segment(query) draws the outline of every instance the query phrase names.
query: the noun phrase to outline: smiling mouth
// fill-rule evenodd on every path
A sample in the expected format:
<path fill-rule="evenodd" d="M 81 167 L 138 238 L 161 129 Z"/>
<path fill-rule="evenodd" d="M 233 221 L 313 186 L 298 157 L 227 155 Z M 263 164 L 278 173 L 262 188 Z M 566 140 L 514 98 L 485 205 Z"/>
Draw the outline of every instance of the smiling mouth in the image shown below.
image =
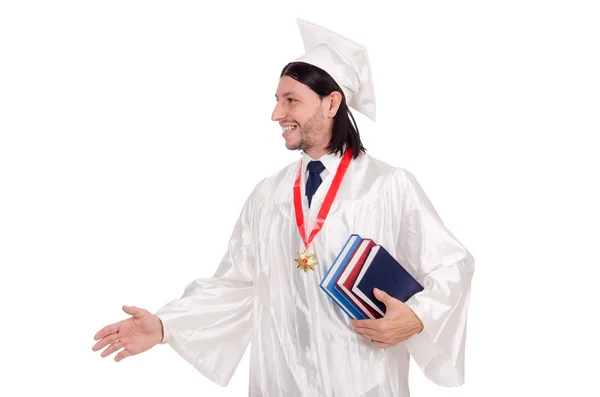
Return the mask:
<path fill-rule="evenodd" d="M 287 132 L 288 132 L 296 128 L 296 126 L 285 126 L 287 127 L 283 127 L 282 130 L 284 133 Z"/>

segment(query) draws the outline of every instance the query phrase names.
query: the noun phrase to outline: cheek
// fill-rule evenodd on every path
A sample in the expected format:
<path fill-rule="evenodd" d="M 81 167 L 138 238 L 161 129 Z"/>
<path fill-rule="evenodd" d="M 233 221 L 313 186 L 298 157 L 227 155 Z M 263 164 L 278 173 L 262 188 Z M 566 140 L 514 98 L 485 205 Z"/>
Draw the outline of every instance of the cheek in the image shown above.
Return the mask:
<path fill-rule="evenodd" d="M 292 109 L 290 109 L 288 113 L 288 120 L 292 121 L 301 125 L 302 121 L 301 122 L 302 118 L 300 114 Z"/>
<path fill-rule="evenodd" d="M 299 117 L 297 120 L 298 124 L 303 128 L 309 127 L 310 130 L 310 126 L 313 125 L 310 121 L 312 119 L 309 117 L 303 116 L 305 117 Z"/>
<path fill-rule="evenodd" d="M 291 118 L 297 123 L 302 126 L 309 120 L 311 119 L 312 113 L 308 111 L 305 109 L 290 107 L 289 112 L 289 117 Z"/>

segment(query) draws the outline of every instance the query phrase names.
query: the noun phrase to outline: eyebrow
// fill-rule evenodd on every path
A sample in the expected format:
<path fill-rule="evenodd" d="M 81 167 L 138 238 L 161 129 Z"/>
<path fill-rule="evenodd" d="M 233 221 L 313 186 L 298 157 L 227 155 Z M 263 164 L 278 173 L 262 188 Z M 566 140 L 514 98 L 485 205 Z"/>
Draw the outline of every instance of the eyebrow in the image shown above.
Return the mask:
<path fill-rule="evenodd" d="M 296 97 L 298 96 L 297 93 L 296 93 L 292 91 L 288 92 L 286 92 L 282 94 L 282 97 L 287 97 L 292 96 Z M 275 96 L 276 100 L 278 97 L 278 96 L 276 93 Z"/>

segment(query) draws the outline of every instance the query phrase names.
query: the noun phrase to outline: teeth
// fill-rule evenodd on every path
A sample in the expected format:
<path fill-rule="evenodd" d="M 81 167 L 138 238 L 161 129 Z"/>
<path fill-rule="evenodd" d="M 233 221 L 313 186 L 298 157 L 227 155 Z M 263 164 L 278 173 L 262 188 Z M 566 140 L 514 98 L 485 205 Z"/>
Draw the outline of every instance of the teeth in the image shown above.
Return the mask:
<path fill-rule="evenodd" d="M 283 128 L 283 131 L 286 132 L 291 130 L 296 127 L 294 126 L 287 126 Z"/>

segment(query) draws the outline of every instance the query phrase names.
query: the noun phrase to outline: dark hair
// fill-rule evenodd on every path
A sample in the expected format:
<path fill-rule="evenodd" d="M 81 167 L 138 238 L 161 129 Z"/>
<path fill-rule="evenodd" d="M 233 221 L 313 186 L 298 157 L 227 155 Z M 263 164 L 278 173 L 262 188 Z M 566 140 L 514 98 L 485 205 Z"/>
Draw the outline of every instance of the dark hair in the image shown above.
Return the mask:
<path fill-rule="evenodd" d="M 327 147 L 328 153 L 337 153 L 342 154 L 345 146 L 352 148 L 353 152 L 353 156 L 356 160 L 360 153 L 365 153 L 366 149 L 362 144 L 357 126 L 354 118 L 348 107 L 344 93 L 342 89 L 328 73 L 318 67 L 302 62 L 293 62 L 286 65 L 282 71 L 280 77 L 286 75 L 307 86 L 311 89 L 322 99 L 335 91 L 339 92 L 342 96 L 342 100 L 334 119 L 331 139 Z"/>

